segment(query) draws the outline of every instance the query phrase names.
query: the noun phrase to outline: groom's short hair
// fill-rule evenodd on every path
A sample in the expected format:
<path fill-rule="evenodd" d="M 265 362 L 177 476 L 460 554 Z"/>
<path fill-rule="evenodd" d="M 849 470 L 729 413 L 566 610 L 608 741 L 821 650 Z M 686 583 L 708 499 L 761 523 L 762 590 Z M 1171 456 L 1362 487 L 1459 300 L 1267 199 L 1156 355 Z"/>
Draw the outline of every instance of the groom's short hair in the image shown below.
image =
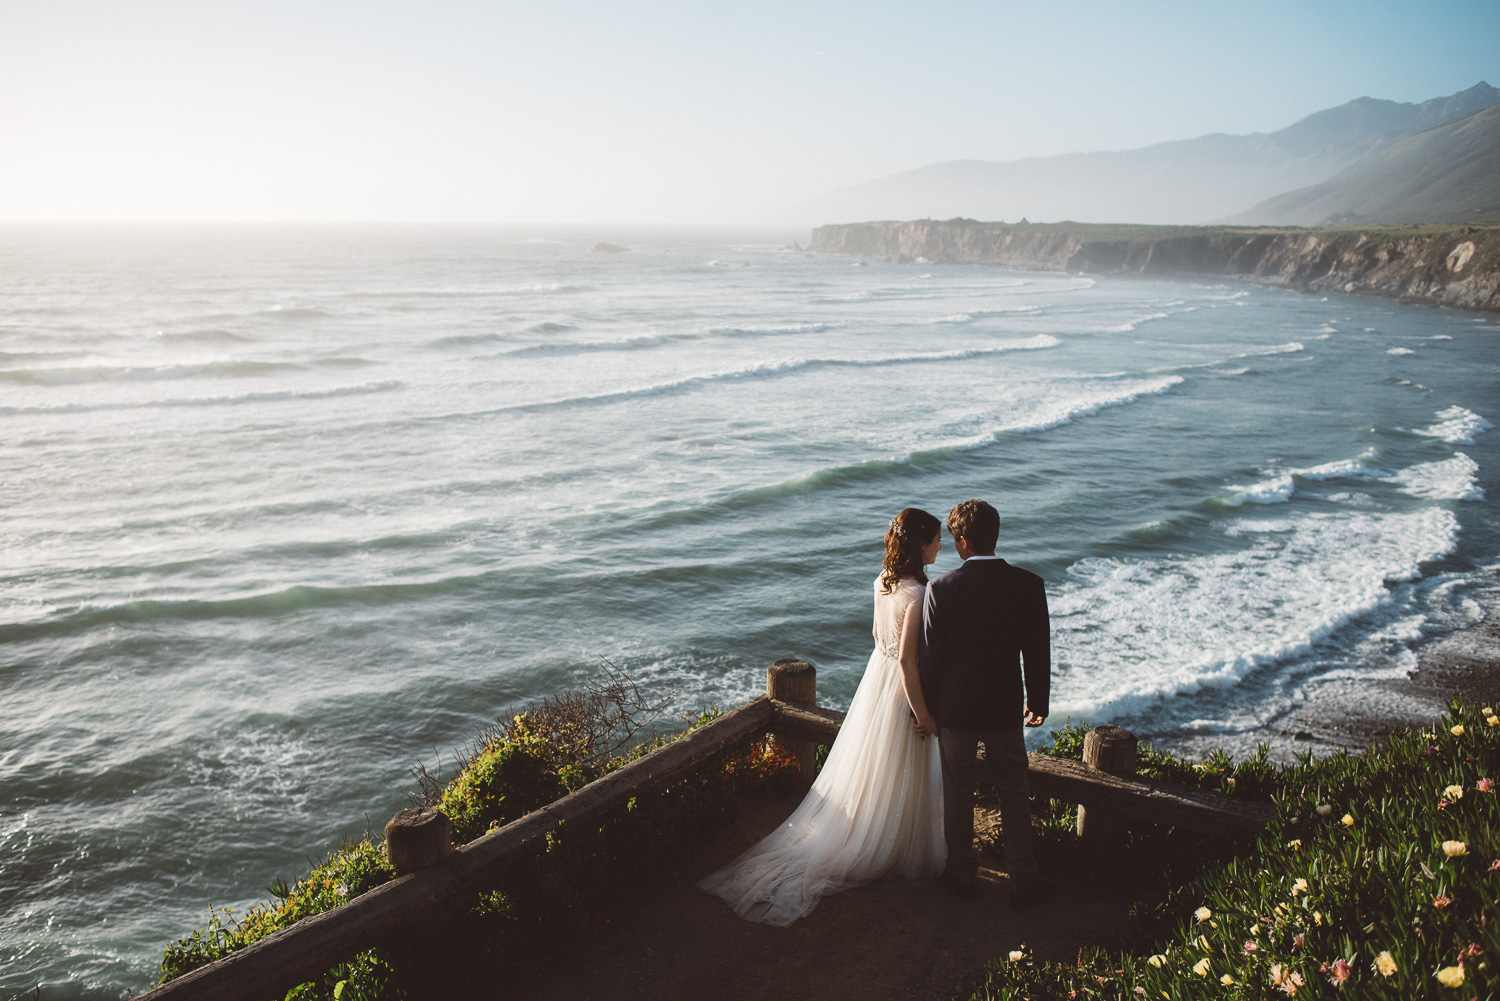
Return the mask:
<path fill-rule="evenodd" d="M 995 508 L 980 499 L 969 499 L 955 506 L 947 515 L 947 527 L 954 538 L 964 538 L 971 549 L 978 553 L 992 553 L 997 542 L 999 531 L 999 515 Z"/>

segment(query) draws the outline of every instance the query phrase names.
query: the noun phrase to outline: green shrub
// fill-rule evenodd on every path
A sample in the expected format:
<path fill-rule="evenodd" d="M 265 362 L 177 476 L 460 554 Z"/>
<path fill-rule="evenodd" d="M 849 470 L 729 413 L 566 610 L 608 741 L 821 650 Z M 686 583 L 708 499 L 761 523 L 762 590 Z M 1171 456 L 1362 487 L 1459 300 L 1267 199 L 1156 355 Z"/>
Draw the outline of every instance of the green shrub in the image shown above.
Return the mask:
<path fill-rule="evenodd" d="M 454 839 L 459 844 L 467 843 L 491 828 L 501 826 L 554 800 L 566 792 L 569 779 L 581 786 L 584 776 L 576 774 L 562 775 L 546 761 L 546 746 L 541 737 L 529 731 L 524 714 L 516 718 L 512 736 L 489 744 L 471 756 L 468 763 L 441 794 L 435 806 L 451 820 Z"/>
<path fill-rule="evenodd" d="M 279 876 L 267 889 L 274 900 L 254 905 L 243 917 L 235 920 L 231 908 L 210 909 L 208 924 L 164 950 L 160 984 L 215 961 L 301 919 L 330 910 L 395 877 L 383 847 L 367 837 L 357 842 L 346 842 L 306 876 L 289 887 Z M 361 954 L 323 978 L 318 984 L 306 985 L 288 996 L 303 1001 L 331 997 L 340 980 L 352 985 L 339 990 L 340 1001 L 353 1001 L 358 996 L 376 997 L 388 971 L 388 964 L 376 950 Z"/>

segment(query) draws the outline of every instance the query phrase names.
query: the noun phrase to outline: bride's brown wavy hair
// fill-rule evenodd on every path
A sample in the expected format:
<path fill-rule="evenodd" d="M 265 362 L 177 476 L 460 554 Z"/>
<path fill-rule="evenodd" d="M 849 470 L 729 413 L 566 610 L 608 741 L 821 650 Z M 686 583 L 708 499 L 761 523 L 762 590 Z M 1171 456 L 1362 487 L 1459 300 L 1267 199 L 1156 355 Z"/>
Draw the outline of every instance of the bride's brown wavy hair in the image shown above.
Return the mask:
<path fill-rule="evenodd" d="M 901 510 L 892 520 L 885 536 L 885 550 L 881 578 L 882 592 L 890 593 L 902 578 L 912 578 L 924 584 L 928 581 L 922 559 L 922 549 L 941 533 L 941 522 L 934 516 L 920 509 L 909 507 Z"/>

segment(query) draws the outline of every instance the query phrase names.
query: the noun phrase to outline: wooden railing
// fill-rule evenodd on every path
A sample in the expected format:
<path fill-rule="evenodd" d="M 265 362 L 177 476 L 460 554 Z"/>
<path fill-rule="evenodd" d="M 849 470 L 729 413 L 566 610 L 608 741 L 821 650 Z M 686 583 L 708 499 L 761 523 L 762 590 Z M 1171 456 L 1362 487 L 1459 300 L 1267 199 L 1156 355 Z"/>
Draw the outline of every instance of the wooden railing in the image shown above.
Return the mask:
<path fill-rule="evenodd" d="M 784 660 L 770 666 L 766 694 L 560 799 L 456 849 L 435 852 L 436 861 L 402 875 L 334 909 L 303 920 L 212 963 L 174 979 L 141 996 L 142 1001 L 214 998 L 218 1001 L 266 1001 L 316 977 L 359 952 L 390 941 L 407 929 L 417 928 L 499 882 L 508 867 L 545 849 L 548 835 L 565 823 L 579 824 L 600 820 L 641 792 L 688 777 L 721 752 L 769 733 L 801 761 L 805 780 L 811 782 L 814 748 L 835 741 L 845 714 L 813 705 L 816 672 L 806 661 Z M 1112 829 L 1121 817 L 1234 835 L 1253 834 L 1270 819 L 1270 808 L 1187 787 L 1143 781 L 1077 762 L 1032 753 L 1027 778 L 1033 793 L 1082 804 L 1096 819 L 1095 830 Z"/>

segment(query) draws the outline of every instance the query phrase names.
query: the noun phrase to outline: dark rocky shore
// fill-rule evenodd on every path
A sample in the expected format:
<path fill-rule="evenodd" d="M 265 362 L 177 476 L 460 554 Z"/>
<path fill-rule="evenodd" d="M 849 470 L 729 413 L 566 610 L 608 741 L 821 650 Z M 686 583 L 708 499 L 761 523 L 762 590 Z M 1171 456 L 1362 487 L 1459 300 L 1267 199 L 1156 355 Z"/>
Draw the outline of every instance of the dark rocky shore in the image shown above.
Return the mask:
<path fill-rule="evenodd" d="M 1366 294 L 1471 310 L 1500 311 L 1500 225 L 1431 225 L 1357 229 L 1154 226 L 1064 223 L 1048 224 L 1004 224 L 957 219 L 826 225 L 813 230 L 811 250 L 903 261 L 985 264 L 1024 269 L 1100 274 L 1212 276 L 1291 288 L 1303 291 Z"/>
<path fill-rule="evenodd" d="M 1444 713 L 1449 699 L 1457 696 L 1470 706 L 1500 706 L 1500 578 L 1478 598 L 1485 608 L 1485 618 L 1473 625 L 1434 640 L 1420 651 L 1418 668 L 1405 678 L 1369 679 L 1350 677 L 1311 681 L 1303 690 L 1304 700 L 1267 728 L 1266 738 L 1278 742 L 1290 741 L 1319 753 L 1336 748 L 1361 749 L 1398 730 L 1429 724 Z"/>

